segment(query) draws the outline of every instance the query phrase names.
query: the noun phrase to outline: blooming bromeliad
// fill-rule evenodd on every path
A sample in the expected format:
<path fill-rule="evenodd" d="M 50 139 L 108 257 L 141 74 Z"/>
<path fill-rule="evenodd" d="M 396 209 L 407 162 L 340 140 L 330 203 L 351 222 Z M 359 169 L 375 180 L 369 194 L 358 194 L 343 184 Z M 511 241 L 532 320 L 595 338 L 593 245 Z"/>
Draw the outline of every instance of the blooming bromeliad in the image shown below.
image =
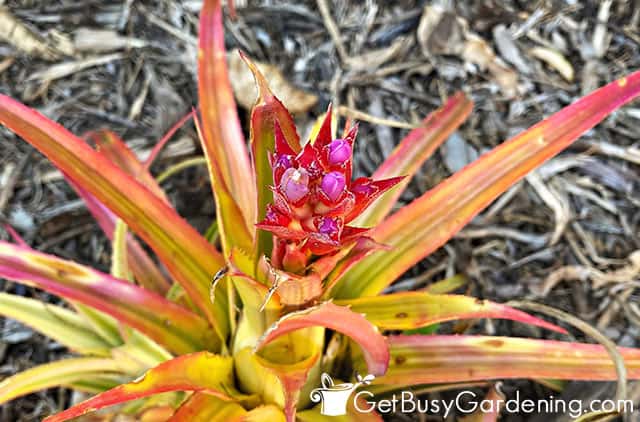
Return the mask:
<path fill-rule="evenodd" d="M 486 318 L 508 319 L 566 333 L 565 329 L 508 306 L 461 295 L 416 291 L 386 293 L 387 287 L 418 262 L 443 245 L 472 218 L 528 172 L 555 155 L 613 111 L 640 95 L 640 71 L 612 82 L 501 145 L 393 214 L 395 203 L 411 177 L 440 144 L 452 134 L 471 112 L 472 102 L 462 93 L 456 94 L 405 137 L 370 178 L 352 179 L 352 152 L 357 129 L 350 126 L 337 140 L 332 136 L 330 111 L 311 141 L 301 146 L 292 117 L 270 90 L 264 78 L 248 60 L 258 83 L 259 95 L 251 114 L 250 155 L 236 111 L 225 62 L 221 1 L 205 0 L 200 18 L 199 93 L 201 115 L 196 120 L 213 188 L 221 251 L 180 217 L 148 170 L 113 132 L 98 133 L 99 151 L 48 118 L 10 98 L 0 95 L 0 122 L 37 148 L 61 169 L 113 244 L 111 275 L 30 248 L 16 235 L 17 244 L 0 240 L 0 276 L 62 296 L 73 309 L 41 303 L 34 299 L 0 292 L 0 315 L 27 323 L 80 355 L 19 373 L 0 382 L 0 403 L 40 389 L 63 386 L 99 394 L 46 420 L 61 422 L 107 406 L 166 393 L 122 410 L 143 421 L 229 421 L 233 420 L 324 421 L 308 394 L 320 385 L 322 372 L 347 381 L 347 368 L 376 376 L 368 389 L 382 393 L 414 385 L 437 384 L 450 388 L 457 383 L 514 378 L 601 380 L 625 380 L 624 361 L 628 378 L 640 379 L 640 350 L 559 341 L 476 335 L 415 335 L 415 330 L 447 321 Z M 210 289 L 211 276 L 218 273 L 219 288 Z M 362 414 L 349 414 L 344 421 L 362 421 Z M 158 259 L 152 259 L 139 240 L 145 241 Z M 608 354 L 619 355 L 613 364 Z"/>
<path fill-rule="evenodd" d="M 352 221 L 380 195 L 401 181 L 404 177 L 397 177 L 376 181 L 363 177 L 352 181 L 352 151 L 357 132 L 357 125 L 352 127 L 342 139 L 331 139 L 331 110 L 329 110 L 315 139 L 296 152 L 287 142 L 278 124 L 275 125 L 275 151 L 270 157 L 274 183 L 273 190 L 274 202 L 268 205 L 265 219 L 258 224 L 259 228 L 272 232 L 275 236 L 272 262 L 275 267 L 294 273 L 300 273 L 306 269 L 311 256 L 329 254 L 365 235 L 368 229 L 347 225 Z"/>

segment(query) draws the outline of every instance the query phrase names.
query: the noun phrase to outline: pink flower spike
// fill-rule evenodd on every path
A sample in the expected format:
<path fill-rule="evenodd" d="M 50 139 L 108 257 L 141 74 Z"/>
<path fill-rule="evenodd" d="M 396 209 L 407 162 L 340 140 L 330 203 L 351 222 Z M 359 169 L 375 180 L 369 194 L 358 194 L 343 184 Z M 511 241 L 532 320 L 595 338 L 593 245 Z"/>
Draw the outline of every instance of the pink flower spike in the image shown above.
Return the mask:
<path fill-rule="evenodd" d="M 331 202 L 335 202 L 338 200 L 345 190 L 346 186 L 346 182 L 345 177 L 342 173 L 334 171 L 325 174 L 320 185 L 321 189 Z"/>
<path fill-rule="evenodd" d="M 328 161 L 329 165 L 335 166 L 342 165 L 348 161 L 351 157 L 352 153 L 352 148 L 350 144 L 347 140 L 343 139 L 336 139 L 329 144 L 328 149 Z"/>
<path fill-rule="evenodd" d="M 301 201 L 309 192 L 309 176 L 305 169 L 288 168 L 283 174 L 280 184 L 280 189 L 282 193 L 286 198 L 288 200 L 294 203 Z"/>

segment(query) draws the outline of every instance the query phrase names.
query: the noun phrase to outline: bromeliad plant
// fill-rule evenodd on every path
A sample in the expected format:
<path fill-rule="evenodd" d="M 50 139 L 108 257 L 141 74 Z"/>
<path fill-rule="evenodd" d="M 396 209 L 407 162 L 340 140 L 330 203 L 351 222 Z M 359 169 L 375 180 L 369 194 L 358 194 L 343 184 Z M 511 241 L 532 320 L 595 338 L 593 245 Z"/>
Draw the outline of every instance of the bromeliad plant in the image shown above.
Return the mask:
<path fill-rule="evenodd" d="M 226 67 L 220 1 L 205 0 L 201 16 L 199 60 L 200 115 L 195 117 L 215 197 L 221 252 L 177 215 L 148 169 L 148 163 L 140 163 L 124 143 L 109 131 L 92 134 L 97 150 L 52 121 L 8 97 L 0 97 L 0 122 L 41 151 L 63 172 L 114 244 L 111 275 L 31 249 L 16 236 L 17 244 L 0 241 L 0 276 L 42 289 L 68 300 L 71 309 L 9 294 L 0 294 L 0 315 L 27 323 L 80 355 L 24 371 L 0 383 L 0 403 L 43 388 L 62 386 L 97 394 L 91 398 L 47 419 L 51 422 L 67 420 L 115 404 L 118 411 L 154 421 L 281 420 L 323 421 L 308 392 L 319 386 L 322 372 L 344 380 L 357 371 L 375 376 L 370 391 L 387 391 L 409 385 L 455 383 L 506 378 L 605 380 L 617 378 L 613 363 L 602 346 L 518 338 L 462 335 L 397 334 L 445 321 L 479 318 L 505 318 L 562 332 L 561 328 L 506 306 L 463 296 L 422 291 L 382 294 L 405 271 L 441 246 L 495 198 L 537 166 L 562 150 L 612 112 L 640 94 L 640 72 L 609 84 L 508 141 L 393 214 L 391 210 L 414 172 L 471 112 L 471 101 L 457 93 L 404 139 L 371 178 L 351 179 L 352 153 L 358 127 L 347 127 L 340 137 L 333 136 L 330 110 L 310 141 L 301 144 L 292 119 L 253 64 L 245 59 L 255 76 L 260 93 L 251 115 L 250 155 L 237 116 Z M 629 377 L 640 378 L 640 350 L 620 349 Z M 156 264 L 132 233 L 148 244 L 167 272 Z M 347 420 L 360 420 L 365 416 L 351 414 Z"/>

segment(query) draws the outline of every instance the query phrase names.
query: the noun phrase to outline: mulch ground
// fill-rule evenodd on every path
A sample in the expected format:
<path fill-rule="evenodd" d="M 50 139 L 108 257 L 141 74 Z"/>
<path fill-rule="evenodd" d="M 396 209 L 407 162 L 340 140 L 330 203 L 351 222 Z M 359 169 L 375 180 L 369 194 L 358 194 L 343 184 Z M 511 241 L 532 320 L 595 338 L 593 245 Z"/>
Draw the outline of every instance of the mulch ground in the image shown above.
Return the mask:
<path fill-rule="evenodd" d="M 316 103 L 295 117 L 304 134 L 331 101 L 343 116 L 356 116 L 361 123 L 356 150 L 357 175 L 370 174 L 411 128 L 458 89 L 467 93 L 476 102 L 472 117 L 419 171 L 402 200 L 405 204 L 488 150 L 601 85 L 640 67 L 640 6 L 632 2 L 516 1 L 457 1 L 444 11 L 421 1 L 245 1 L 237 1 L 237 20 L 227 22 L 227 45 L 280 70 L 290 90 L 301 90 L 318 97 Z M 621 346 L 639 346 L 640 320 L 636 289 L 640 280 L 640 143 L 640 108 L 631 105 L 619 111 L 533 175 L 512 188 L 449 243 L 406 274 L 398 288 L 416 288 L 458 273 L 468 277 L 465 293 L 498 301 L 529 299 L 553 305 L 592 324 Z M 194 106 L 197 98 L 195 59 L 199 0 L 122 1 L 8 1 L 0 8 L 0 34 L 7 36 L 6 25 L 23 24 L 27 34 L 0 44 L 0 92 L 24 101 L 78 134 L 105 126 L 117 132 L 143 157 L 168 128 Z M 108 271 L 110 247 L 83 205 L 45 158 L 0 128 L 0 217 L 10 222 L 36 248 Z M 14 321 L 0 321 L 0 378 L 65 355 L 65 349 Z M 163 185 L 178 211 L 202 231 L 215 216 L 205 169 L 192 168 L 174 176 Z M 53 390 L 31 395 L 2 406 L 0 416 L 3 421 L 34 421 L 69 403 L 69 391 Z M 153 168 L 155 174 L 182 159 L 200 154 L 193 128 L 188 125 L 178 133 Z M 483 321 L 464 327 L 446 325 L 445 330 L 470 330 L 492 334 L 544 337 L 550 334 L 499 321 Z M 563 396 L 578 399 L 613 396 L 613 387 L 595 383 L 570 383 Z M 508 396 L 517 390 L 529 398 L 546 398 L 552 391 L 533 382 L 510 381 L 503 383 Z M 2 291 L 57 301 L 46 293 L 0 281 Z M 504 420 L 535 420 L 531 415 L 506 415 Z M 422 416 L 396 415 L 397 420 L 423 420 Z M 572 329 L 575 339 L 586 340 L 582 334 Z M 630 389 L 637 404 L 640 391 Z M 246 125 L 248 113 L 240 111 Z"/>

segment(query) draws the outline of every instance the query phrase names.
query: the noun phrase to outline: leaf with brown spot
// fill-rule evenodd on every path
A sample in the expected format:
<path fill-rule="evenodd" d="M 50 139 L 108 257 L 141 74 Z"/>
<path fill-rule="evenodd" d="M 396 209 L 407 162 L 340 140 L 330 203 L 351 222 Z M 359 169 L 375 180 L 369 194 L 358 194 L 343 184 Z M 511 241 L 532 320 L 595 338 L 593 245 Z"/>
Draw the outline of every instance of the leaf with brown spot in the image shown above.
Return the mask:
<path fill-rule="evenodd" d="M 391 363 L 389 369 L 385 375 L 374 380 L 375 384 L 408 385 L 461 382 L 498 379 L 541 378 L 594 381 L 609 381 L 618 379 L 614 365 L 607 351 L 600 345 L 520 338 L 460 335 L 426 335 L 404 336 L 388 336 L 391 354 Z M 618 348 L 625 361 L 629 379 L 640 379 L 640 349 Z M 364 363 L 356 363 L 357 369 L 364 369 Z"/>
<path fill-rule="evenodd" d="M 140 331 L 168 349 L 176 353 L 186 353 L 216 345 L 207 321 L 200 316 L 158 295 L 90 268 L 27 248 L 0 241 L 0 277 L 31 285 L 99 310 Z"/>
<path fill-rule="evenodd" d="M 70 408 L 45 419 L 44 422 L 62 422 L 106 407 L 149 396 L 156 394 L 177 391 L 189 391 L 206 393 L 228 401 L 232 400 L 228 393 L 234 393 L 233 387 L 233 363 L 231 357 L 223 357 L 207 352 L 200 352 L 181 356 L 163 363 L 148 371 L 140 378 L 132 382 L 120 385 L 112 389 L 97 395 Z"/>
<path fill-rule="evenodd" d="M 494 318 L 507 319 L 545 328 L 556 332 L 567 333 L 564 329 L 523 312 L 501 304 L 462 295 L 438 295 L 425 292 L 401 292 L 392 294 L 335 301 L 336 304 L 350 307 L 352 311 L 363 314 L 367 320 L 382 329 L 391 330 L 408 330 L 448 321 L 481 318 Z"/>

